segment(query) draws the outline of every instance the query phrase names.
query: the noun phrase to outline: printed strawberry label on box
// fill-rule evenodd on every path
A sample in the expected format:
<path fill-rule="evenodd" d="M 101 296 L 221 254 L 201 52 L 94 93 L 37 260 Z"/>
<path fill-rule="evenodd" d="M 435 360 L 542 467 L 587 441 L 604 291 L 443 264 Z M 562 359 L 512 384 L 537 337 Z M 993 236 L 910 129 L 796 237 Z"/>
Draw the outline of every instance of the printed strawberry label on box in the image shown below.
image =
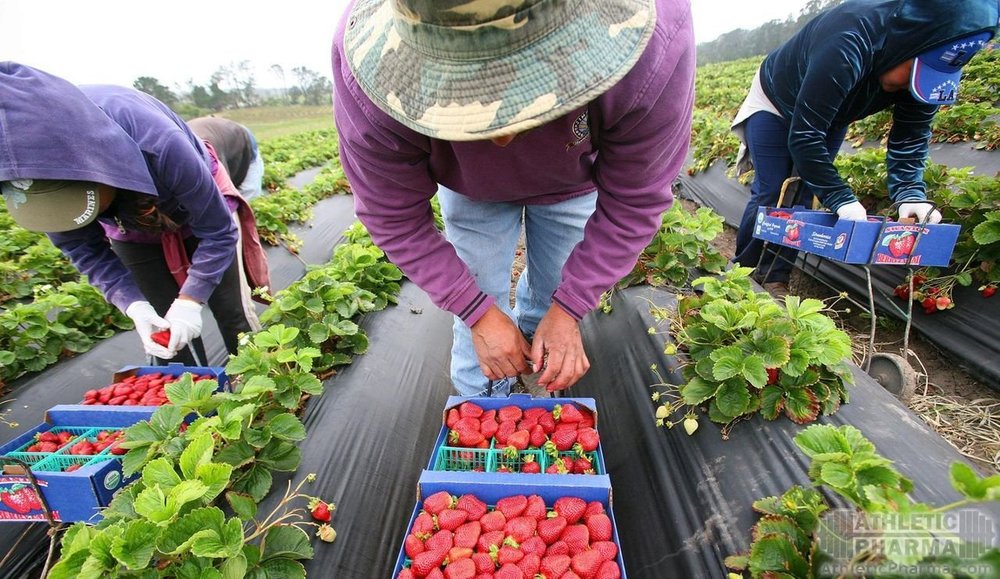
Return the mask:
<path fill-rule="evenodd" d="M 864 221 L 841 220 L 834 214 L 827 211 L 815 211 L 796 206 L 789 210 L 764 207 L 758 209 L 753 236 L 757 238 L 846 263 L 927 266 L 948 266 L 960 229 L 957 224 L 906 224 L 874 218 Z"/>

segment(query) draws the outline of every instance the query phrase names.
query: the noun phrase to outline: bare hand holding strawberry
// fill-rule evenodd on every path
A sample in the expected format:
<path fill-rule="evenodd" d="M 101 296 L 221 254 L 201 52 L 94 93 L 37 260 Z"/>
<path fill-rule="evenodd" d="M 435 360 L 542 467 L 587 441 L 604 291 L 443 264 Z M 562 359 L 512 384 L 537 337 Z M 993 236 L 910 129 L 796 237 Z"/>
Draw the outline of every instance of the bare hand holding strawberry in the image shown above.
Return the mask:
<path fill-rule="evenodd" d="M 529 371 L 527 360 L 530 356 L 530 347 L 520 331 L 511 319 L 498 308 L 493 306 L 471 328 L 472 339 L 483 374 L 490 380 L 498 380 L 508 376 L 517 376 Z"/>
<path fill-rule="evenodd" d="M 590 364 L 583 347 L 582 339 L 577 320 L 564 311 L 559 305 L 553 304 L 539 324 L 535 332 L 531 348 L 531 360 L 536 369 L 541 369 L 541 374 L 537 382 L 549 391 L 558 391 L 572 386 L 589 370 Z"/>

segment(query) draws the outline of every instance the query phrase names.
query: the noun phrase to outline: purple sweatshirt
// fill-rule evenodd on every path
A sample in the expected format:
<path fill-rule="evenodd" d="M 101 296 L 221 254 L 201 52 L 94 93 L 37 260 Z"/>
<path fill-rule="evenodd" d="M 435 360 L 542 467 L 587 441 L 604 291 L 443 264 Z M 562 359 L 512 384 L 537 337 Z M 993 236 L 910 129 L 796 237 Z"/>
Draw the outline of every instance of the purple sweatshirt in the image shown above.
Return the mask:
<path fill-rule="evenodd" d="M 642 56 L 626 76 L 593 103 L 519 136 L 503 149 L 488 141 L 454 142 L 433 139 L 409 129 L 376 107 L 357 85 L 343 52 L 345 17 L 335 33 L 333 53 L 334 106 L 343 166 L 354 191 L 356 214 L 388 257 L 439 306 L 473 325 L 495 301 L 483 293 L 453 247 L 434 226 L 430 203 L 439 183 L 476 201 L 551 204 L 598 190 L 596 210 L 585 227 L 584 238 L 570 254 L 553 300 L 578 320 L 597 306 L 600 296 L 631 270 L 636 260 L 660 226 L 662 213 L 672 204 L 671 184 L 681 169 L 688 148 L 694 92 L 695 52 L 689 4 L 686 0 L 656 0 L 657 26 Z M 580 130 L 589 109 L 596 138 Z"/>
<path fill-rule="evenodd" d="M 23 178 L 91 181 L 158 197 L 157 206 L 182 222 L 199 241 L 182 293 L 202 302 L 207 301 L 235 256 L 237 233 L 230 208 L 225 204 L 210 171 L 210 159 L 201 142 L 171 110 L 151 96 L 129 88 L 110 86 L 75 86 L 65 80 L 19 63 L 3 62 L 0 71 L 0 181 Z M 110 209 L 89 226 L 69 232 L 48 234 L 52 241 L 108 300 L 123 311 L 133 302 L 145 299 L 132 279 L 131 274 L 111 250 L 107 237 L 129 241 L 159 243 L 158 237 L 131 231 L 120 233 Z"/>

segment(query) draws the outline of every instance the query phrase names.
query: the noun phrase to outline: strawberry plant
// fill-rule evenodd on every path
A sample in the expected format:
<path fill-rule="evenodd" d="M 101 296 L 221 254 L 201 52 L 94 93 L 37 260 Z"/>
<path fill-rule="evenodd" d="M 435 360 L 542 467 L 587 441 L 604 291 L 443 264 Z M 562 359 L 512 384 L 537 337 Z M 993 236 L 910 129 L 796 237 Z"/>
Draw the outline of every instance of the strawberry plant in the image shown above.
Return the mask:
<path fill-rule="evenodd" d="M 666 390 L 653 395 L 663 410 L 658 410 L 658 423 L 672 427 L 669 416 L 680 410 L 686 420 L 696 418 L 699 408 L 704 408 L 711 421 L 727 425 L 742 417 L 758 413 L 772 421 L 782 414 L 799 424 L 814 421 L 821 414 L 833 414 L 848 397 L 846 386 L 854 381 L 847 361 L 852 354 L 850 338 L 823 313 L 823 302 L 789 295 L 781 306 L 765 292 L 753 293 L 750 284 L 750 268 L 733 268 L 717 278 L 700 278 L 691 283 L 702 286 L 702 294 L 679 296 L 676 312 L 654 308 L 654 318 L 668 321 L 677 344 L 667 344 L 664 351 L 669 355 L 679 351 L 686 355 L 682 370 L 686 383 L 679 385 L 659 384 Z"/>
<path fill-rule="evenodd" d="M 873 444 L 852 426 L 813 425 L 798 434 L 794 442 L 810 460 L 808 474 L 813 483 L 811 488 L 794 486 L 780 496 L 758 500 L 752 505 L 762 516 L 750 532 L 753 539 L 748 553 L 727 557 L 724 564 L 732 570 L 749 573 L 754 579 L 785 576 L 807 579 L 832 575 L 830 569 L 850 569 L 850 576 L 896 577 L 899 569 L 922 565 L 927 577 L 955 576 L 935 573 L 934 562 L 953 567 L 963 563 L 1000 571 L 1000 549 L 992 546 L 971 545 L 955 533 L 954 516 L 957 510 L 972 504 L 1000 499 L 1000 476 L 982 478 L 964 463 L 952 463 L 950 470 L 952 487 L 962 496 L 961 500 L 939 507 L 914 501 L 908 496 L 914 484 L 893 467 L 891 462 L 878 454 Z M 839 495 L 849 507 L 835 509 L 825 496 L 831 492 Z M 864 530 L 864 537 L 853 536 L 860 529 Z"/>
<path fill-rule="evenodd" d="M 719 273 L 726 267 L 726 259 L 710 244 L 723 230 L 723 218 L 710 209 L 702 207 L 692 214 L 684 210 L 678 202 L 663 214 L 661 227 L 640 256 L 634 269 L 618 283 L 618 289 L 642 283 L 657 286 L 668 285 L 678 287 L 686 285 L 692 270 L 708 273 Z"/>

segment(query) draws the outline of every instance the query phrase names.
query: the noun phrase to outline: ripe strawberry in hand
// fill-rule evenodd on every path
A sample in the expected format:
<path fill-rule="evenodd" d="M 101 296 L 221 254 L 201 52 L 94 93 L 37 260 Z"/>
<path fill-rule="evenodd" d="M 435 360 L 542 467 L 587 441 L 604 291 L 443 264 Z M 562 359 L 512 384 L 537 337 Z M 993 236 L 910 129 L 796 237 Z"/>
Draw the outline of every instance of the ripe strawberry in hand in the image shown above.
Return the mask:
<path fill-rule="evenodd" d="M 171 334 L 169 330 L 165 330 L 161 331 L 150 333 L 150 339 L 157 344 L 164 347 L 168 347 L 170 342 Z"/>

